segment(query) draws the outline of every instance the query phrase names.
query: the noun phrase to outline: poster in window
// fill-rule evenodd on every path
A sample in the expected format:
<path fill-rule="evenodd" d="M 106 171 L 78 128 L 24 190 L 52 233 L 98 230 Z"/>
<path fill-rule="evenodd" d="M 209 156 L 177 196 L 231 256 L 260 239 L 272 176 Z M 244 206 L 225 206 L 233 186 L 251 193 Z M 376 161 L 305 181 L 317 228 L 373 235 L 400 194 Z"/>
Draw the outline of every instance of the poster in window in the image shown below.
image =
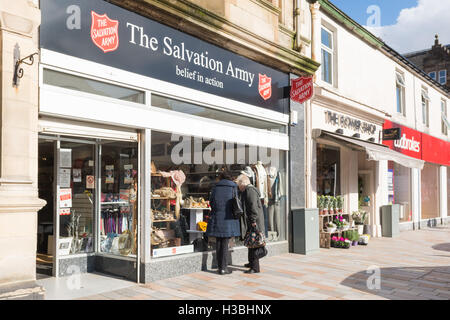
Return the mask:
<path fill-rule="evenodd" d="M 65 189 L 60 189 L 59 196 L 59 198 L 60 208 L 68 208 L 72 207 L 72 189 L 70 188 L 63 188 Z"/>
<path fill-rule="evenodd" d="M 66 169 L 60 168 L 59 171 L 60 183 L 60 187 L 63 188 L 70 188 L 71 186 L 71 169 Z"/>
<path fill-rule="evenodd" d="M 65 168 L 71 168 L 72 166 L 72 150 L 70 149 L 60 149 L 60 167 Z"/>
<path fill-rule="evenodd" d="M 75 169 L 74 167 L 73 172 L 73 182 L 76 183 L 82 182 L 82 173 L 81 169 Z"/>
<path fill-rule="evenodd" d="M 131 164 L 127 164 L 129 165 L 124 165 L 124 170 L 125 174 L 124 179 L 124 184 L 129 184 L 133 183 L 133 175 L 132 177 L 133 165 Z"/>
<path fill-rule="evenodd" d="M 93 175 L 87 175 L 86 178 L 86 189 L 94 189 L 95 187 L 95 180 Z"/>
<path fill-rule="evenodd" d="M 114 182 L 114 165 L 109 165 L 105 166 L 106 173 L 105 174 L 105 184 L 113 184 Z"/>

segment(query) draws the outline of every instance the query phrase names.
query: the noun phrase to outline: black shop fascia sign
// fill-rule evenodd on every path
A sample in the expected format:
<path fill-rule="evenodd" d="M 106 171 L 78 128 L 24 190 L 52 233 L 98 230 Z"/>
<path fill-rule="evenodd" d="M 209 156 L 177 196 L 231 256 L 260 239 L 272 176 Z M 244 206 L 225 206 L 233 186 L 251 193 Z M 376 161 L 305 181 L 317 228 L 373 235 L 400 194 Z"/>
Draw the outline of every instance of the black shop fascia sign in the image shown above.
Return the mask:
<path fill-rule="evenodd" d="M 40 30 L 40 47 L 68 55 L 106 65 L 216 95 L 287 114 L 289 99 L 284 97 L 283 88 L 289 87 L 289 78 L 287 74 L 261 64 L 142 16 L 101 0 L 40 0 L 42 19 Z"/>

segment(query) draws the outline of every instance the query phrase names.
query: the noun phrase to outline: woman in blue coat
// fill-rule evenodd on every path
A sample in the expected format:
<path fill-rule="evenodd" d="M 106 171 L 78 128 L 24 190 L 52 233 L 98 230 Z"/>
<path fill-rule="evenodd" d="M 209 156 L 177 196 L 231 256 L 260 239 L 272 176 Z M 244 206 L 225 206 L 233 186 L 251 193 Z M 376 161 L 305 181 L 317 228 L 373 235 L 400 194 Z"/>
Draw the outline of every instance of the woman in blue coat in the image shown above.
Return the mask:
<path fill-rule="evenodd" d="M 234 195 L 237 195 L 237 185 L 233 182 L 230 174 L 225 171 L 220 174 L 219 179 L 220 180 L 213 189 L 210 198 L 211 214 L 207 226 L 206 235 L 212 237 L 216 237 L 216 254 L 218 265 L 218 273 L 222 275 L 224 274 L 231 273 L 227 270 L 228 260 L 228 248 L 230 237 L 241 236 L 239 220 L 233 218 L 232 211 L 232 199 Z"/>

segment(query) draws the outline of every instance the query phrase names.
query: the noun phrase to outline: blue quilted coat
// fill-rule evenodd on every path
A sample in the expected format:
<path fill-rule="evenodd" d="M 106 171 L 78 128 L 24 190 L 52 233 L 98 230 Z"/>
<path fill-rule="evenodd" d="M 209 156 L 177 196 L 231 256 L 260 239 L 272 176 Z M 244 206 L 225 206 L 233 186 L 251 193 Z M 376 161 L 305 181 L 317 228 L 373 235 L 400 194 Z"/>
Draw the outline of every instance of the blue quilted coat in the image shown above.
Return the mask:
<path fill-rule="evenodd" d="M 237 195 L 237 185 L 232 181 L 224 179 L 219 181 L 213 189 L 210 197 L 211 213 L 208 223 L 206 233 L 207 236 L 226 238 L 236 237 L 241 235 L 239 220 L 233 219 L 232 210 L 232 204 L 233 192 Z"/>

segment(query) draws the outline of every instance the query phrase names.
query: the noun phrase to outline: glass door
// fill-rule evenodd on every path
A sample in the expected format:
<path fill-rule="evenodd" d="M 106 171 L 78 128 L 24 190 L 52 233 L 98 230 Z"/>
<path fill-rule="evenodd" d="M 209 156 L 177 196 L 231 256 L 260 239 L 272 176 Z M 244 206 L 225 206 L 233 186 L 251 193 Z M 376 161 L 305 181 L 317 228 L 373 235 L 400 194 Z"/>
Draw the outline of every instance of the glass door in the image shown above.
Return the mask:
<path fill-rule="evenodd" d="M 137 197 L 138 191 L 138 144 L 134 142 L 101 141 L 100 148 L 100 198 L 99 229 L 99 252 L 122 257 L 130 257 L 135 261 L 137 252 L 137 235 L 138 201 Z"/>

